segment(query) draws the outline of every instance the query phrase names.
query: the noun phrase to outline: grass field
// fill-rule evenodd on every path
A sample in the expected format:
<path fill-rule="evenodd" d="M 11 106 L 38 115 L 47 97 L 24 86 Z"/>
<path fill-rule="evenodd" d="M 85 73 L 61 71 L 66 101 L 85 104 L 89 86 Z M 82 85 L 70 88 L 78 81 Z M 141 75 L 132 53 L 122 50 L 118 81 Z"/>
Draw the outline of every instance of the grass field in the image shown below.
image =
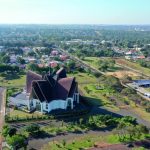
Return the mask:
<path fill-rule="evenodd" d="M 145 68 L 139 65 L 138 63 L 129 61 L 124 59 L 116 59 L 116 63 L 121 64 L 119 65 L 124 65 L 131 68 L 136 70 L 146 75 L 150 76 L 150 69 L 149 68 Z"/>
<path fill-rule="evenodd" d="M 86 73 L 77 72 L 75 73 L 70 73 L 66 75 L 71 76 L 76 78 L 76 79 L 79 84 L 84 83 L 94 83 L 95 82 L 96 83 L 97 82 L 97 78 L 94 76 L 90 74 Z"/>
<path fill-rule="evenodd" d="M 110 135 L 112 134 L 105 136 L 96 135 L 98 136 L 94 135 L 87 136 L 82 135 L 84 136 L 81 138 L 76 139 L 67 141 L 68 142 L 64 141 L 60 142 L 57 141 L 51 142 L 47 145 L 46 144 L 43 148 L 43 150 L 49 150 L 49 149 L 53 150 L 57 150 L 61 149 L 64 150 L 69 149 L 73 149 L 77 150 L 82 148 L 86 149 L 87 148 L 93 147 L 96 142 L 97 142 L 101 143 L 100 142 L 104 143 L 103 142 L 111 144 L 115 144 L 120 143 L 119 140 L 118 136 L 116 135 Z"/>
<path fill-rule="evenodd" d="M 119 108 L 112 104 L 104 95 L 107 94 L 114 92 L 113 91 L 107 88 L 101 89 L 102 90 L 97 90 L 96 88 L 97 84 L 99 87 L 99 83 L 98 78 L 97 78 L 94 76 L 90 74 L 86 73 L 82 73 L 78 72 L 80 73 L 69 74 L 69 76 L 75 76 L 77 81 L 78 81 L 79 87 L 80 90 L 83 95 L 88 101 L 90 103 L 93 105 L 99 105 L 104 106 L 108 109 L 112 109 L 118 111 L 119 109 Z M 102 87 L 104 86 L 102 85 L 101 85 Z"/>
<path fill-rule="evenodd" d="M 114 94 L 113 93 L 113 91 L 105 87 L 104 89 L 97 90 L 96 88 L 97 84 L 90 84 L 86 85 L 80 85 L 80 88 L 89 102 L 90 103 L 94 105 L 98 105 L 103 106 L 109 110 L 118 111 L 119 111 L 119 107 L 115 106 L 115 104 L 108 99 L 106 95 Z"/>
<path fill-rule="evenodd" d="M 42 114 L 37 112 L 31 113 L 32 114 L 28 113 L 18 110 L 12 110 L 12 108 L 9 114 L 10 117 L 17 117 L 18 116 L 20 118 L 32 117 L 33 115 L 33 117 L 42 116 Z"/>
<path fill-rule="evenodd" d="M 77 72 L 75 73 L 71 73 L 67 75 L 70 76 L 74 76 L 79 84 L 79 88 L 81 92 L 92 105 L 97 105 L 104 106 L 106 109 L 111 110 L 119 111 L 119 107 L 114 104 L 113 102 L 108 99 L 107 95 L 110 96 L 114 95 L 115 97 L 115 93 L 111 90 L 106 87 L 102 87 L 104 86 L 101 84 L 99 85 L 99 83 L 98 79 L 94 76 L 90 74 L 81 72 Z M 11 87 L 24 86 L 25 84 L 26 77 L 25 74 L 13 75 L 2 75 L 1 73 L 0 80 L 1 80 L 0 85 L 3 86 Z M 143 109 L 139 107 L 138 108 L 134 108 L 136 113 L 146 120 L 149 120 L 150 114 L 148 113 Z M 23 117 L 35 115 L 40 115 L 38 114 L 29 114 L 18 110 L 14 110 L 11 114 L 11 117 L 17 116 L 18 115 L 19 117 Z M 96 89 L 97 84 L 99 87 L 100 85 L 101 89 Z"/>
<path fill-rule="evenodd" d="M 50 150 L 48 149 L 55 150 L 60 150 L 58 149 L 65 150 L 74 150 L 87 149 L 91 147 L 94 147 L 94 145 L 105 145 L 110 146 L 112 144 L 121 144 L 121 141 L 120 143 L 118 135 L 114 134 L 110 133 L 112 134 L 106 135 L 108 134 L 101 136 L 103 135 L 83 135 L 82 137 L 74 138 L 74 140 L 70 140 L 64 141 L 66 140 L 59 141 L 55 141 L 51 142 L 43 147 L 42 149 L 45 150 Z M 134 150 L 144 150 L 144 148 L 140 147 L 139 147 Z M 142 139 L 144 139 L 144 137 L 139 138 L 141 139 L 135 138 L 134 140 L 136 141 Z M 133 140 L 126 140 L 129 142 Z"/>
<path fill-rule="evenodd" d="M 96 57 L 85 57 L 83 61 L 84 62 L 98 69 L 98 67 L 97 63 L 100 58 Z"/>
<path fill-rule="evenodd" d="M 116 64 L 114 67 L 110 68 L 106 71 L 105 70 L 106 75 L 112 75 L 120 79 L 121 79 L 126 75 L 130 76 L 134 79 L 138 78 L 138 80 L 141 75 L 131 70 L 125 69 L 127 68 L 120 67 L 120 66 Z M 150 73 L 150 69 L 144 68 L 139 66 L 138 64 L 130 62 L 124 59 L 117 59 L 116 62 L 117 63 L 119 64 L 120 62 L 122 65 L 126 64 L 127 66 L 132 68 L 133 66 L 133 69 L 136 69 L 140 71 L 141 67 L 142 68 L 141 72 L 142 71 L 144 70 L 143 74 L 145 71 L 147 74 Z M 95 57 L 85 57 L 85 59 L 83 61 L 88 64 L 96 68 L 96 69 L 100 68 L 98 66 L 98 60 L 102 60 L 106 59 L 108 60 L 112 60 L 112 58 L 108 58 L 104 57 L 105 58 Z"/>
<path fill-rule="evenodd" d="M 150 88 L 146 88 L 144 89 L 150 92 Z"/>
<path fill-rule="evenodd" d="M 21 73 L 19 74 L 0 74 L 0 86 L 11 87 L 20 87 L 25 86 L 25 84 L 26 78 L 25 73 Z"/>
<path fill-rule="evenodd" d="M 150 122 L 150 118 L 149 120 L 150 116 L 150 113 L 146 112 L 144 108 L 138 107 L 133 107 L 133 113 L 134 111 L 137 115 L 138 113 L 138 117 L 139 116 L 148 122 Z"/>
<path fill-rule="evenodd" d="M 90 75 L 86 73 L 78 73 L 74 74 L 69 74 L 69 76 L 75 76 L 77 80 L 79 83 L 79 88 L 90 104 L 91 103 L 93 105 L 98 105 L 103 106 L 107 109 L 109 110 L 118 111 L 120 110 L 119 106 L 118 106 L 109 100 L 106 95 L 111 96 L 113 95 L 114 96 L 117 94 L 112 91 L 113 90 L 106 88 L 108 87 L 103 87 L 103 85 L 101 84 L 99 85 L 98 79 L 92 75 Z M 149 121 L 150 115 L 150 113 L 146 112 L 145 109 L 139 106 L 140 107 L 135 107 L 135 103 L 127 97 L 125 97 L 122 95 L 118 93 L 120 95 L 116 96 L 119 102 L 123 103 L 123 98 L 131 104 L 129 105 L 133 111 L 139 115 L 139 116 L 145 120 Z M 101 87 L 101 89 L 97 90 L 96 87 L 97 85 Z M 87 84 L 83 84 L 81 83 L 86 83 L 87 81 Z M 120 104 L 122 105 L 120 106 L 126 106 L 124 105 Z"/>
<path fill-rule="evenodd" d="M 84 62 L 96 68 L 97 69 L 99 69 L 98 62 L 98 60 L 102 60 L 107 59 L 108 60 L 112 60 L 112 58 L 107 58 L 93 57 L 85 57 L 83 61 Z M 107 72 L 113 72 L 117 71 L 122 70 L 122 68 L 116 65 L 114 67 L 110 68 L 109 68 Z"/>

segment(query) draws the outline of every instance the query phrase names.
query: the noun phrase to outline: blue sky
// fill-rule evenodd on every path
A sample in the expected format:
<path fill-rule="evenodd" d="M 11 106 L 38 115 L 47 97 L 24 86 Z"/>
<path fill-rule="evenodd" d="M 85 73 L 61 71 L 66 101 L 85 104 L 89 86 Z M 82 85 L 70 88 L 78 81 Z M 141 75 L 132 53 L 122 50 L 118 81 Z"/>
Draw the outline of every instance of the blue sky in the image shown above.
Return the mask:
<path fill-rule="evenodd" d="M 52 24 L 150 24 L 150 0 L 0 0 L 0 23 L 26 23 L 31 24 L 29 23 Z"/>

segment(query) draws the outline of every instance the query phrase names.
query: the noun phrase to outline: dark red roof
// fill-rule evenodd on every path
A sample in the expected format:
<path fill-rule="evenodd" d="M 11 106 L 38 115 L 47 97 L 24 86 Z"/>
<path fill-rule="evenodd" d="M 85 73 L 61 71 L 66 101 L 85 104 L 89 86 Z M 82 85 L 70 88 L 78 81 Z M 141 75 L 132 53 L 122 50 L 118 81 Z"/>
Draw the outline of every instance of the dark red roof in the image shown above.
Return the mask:
<path fill-rule="evenodd" d="M 74 77 L 69 77 L 61 78 L 57 80 L 54 79 L 53 76 L 49 75 L 45 75 L 43 79 L 42 78 L 41 76 L 36 74 L 32 72 L 28 72 L 27 74 L 28 86 L 28 91 L 30 91 L 33 98 L 38 99 L 42 102 L 44 101 L 48 101 L 49 102 L 53 100 L 61 99 L 66 100 L 67 97 L 72 97 L 74 93 L 77 89 L 77 84 Z M 63 71 L 64 73 L 64 70 Z"/>
<path fill-rule="evenodd" d="M 66 77 L 68 78 L 63 78 L 59 80 L 58 81 L 59 84 L 65 88 L 67 92 L 69 92 L 72 85 L 72 82 L 76 79 L 73 77 Z"/>
<path fill-rule="evenodd" d="M 30 93 L 32 89 L 32 82 L 36 80 L 42 80 L 42 76 L 31 71 L 28 71 L 26 77 L 26 87 L 27 93 Z"/>
<path fill-rule="evenodd" d="M 66 72 L 66 70 L 64 68 L 60 68 L 56 73 L 56 74 L 58 77 L 58 79 L 62 78 L 66 78 L 67 77 Z"/>
<path fill-rule="evenodd" d="M 73 77 L 69 77 L 67 78 L 63 78 L 59 80 L 58 81 L 57 87 L 56 87 L 58 98 L 63 99 L 65 100 L 69 95 L 69 93 L 71 89 L 72 86 L 74 86 L 73 82 L 74 83 L 75 82 L 75 78 Z"/>

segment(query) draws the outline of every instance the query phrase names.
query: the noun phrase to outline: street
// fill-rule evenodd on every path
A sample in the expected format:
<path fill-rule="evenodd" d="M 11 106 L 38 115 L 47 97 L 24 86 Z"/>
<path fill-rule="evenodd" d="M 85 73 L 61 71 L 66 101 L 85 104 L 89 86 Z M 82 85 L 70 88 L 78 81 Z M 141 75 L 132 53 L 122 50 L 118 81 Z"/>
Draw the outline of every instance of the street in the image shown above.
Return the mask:
<path fill-rule="evenodd" d="M 4 123 L 5 118 L 4 120 L 5 113 L 5 103 L 6 93 L 6 89 L 1 87 L 0 88 L 0 131 L 1 131 L 4 124 Z M 0 135 L 0 149 L 2 149 L 2 138 Z"/>

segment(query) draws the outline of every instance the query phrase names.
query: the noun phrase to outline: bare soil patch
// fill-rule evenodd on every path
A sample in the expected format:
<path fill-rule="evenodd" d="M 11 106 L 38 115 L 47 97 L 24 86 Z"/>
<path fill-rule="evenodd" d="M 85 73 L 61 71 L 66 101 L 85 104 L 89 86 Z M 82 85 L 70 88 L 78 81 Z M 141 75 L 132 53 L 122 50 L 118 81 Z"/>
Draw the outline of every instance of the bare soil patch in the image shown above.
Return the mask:
<path fill-rule="evenodd" d="M 120 79 L 124 77 L 124 76 L 137 77 L 139 76 L 139 74 L 131 71 L 117 71 L 115 72 L 108 72 L 105 74 L 110 75 L 111 75 L 116 77 Z"/>

